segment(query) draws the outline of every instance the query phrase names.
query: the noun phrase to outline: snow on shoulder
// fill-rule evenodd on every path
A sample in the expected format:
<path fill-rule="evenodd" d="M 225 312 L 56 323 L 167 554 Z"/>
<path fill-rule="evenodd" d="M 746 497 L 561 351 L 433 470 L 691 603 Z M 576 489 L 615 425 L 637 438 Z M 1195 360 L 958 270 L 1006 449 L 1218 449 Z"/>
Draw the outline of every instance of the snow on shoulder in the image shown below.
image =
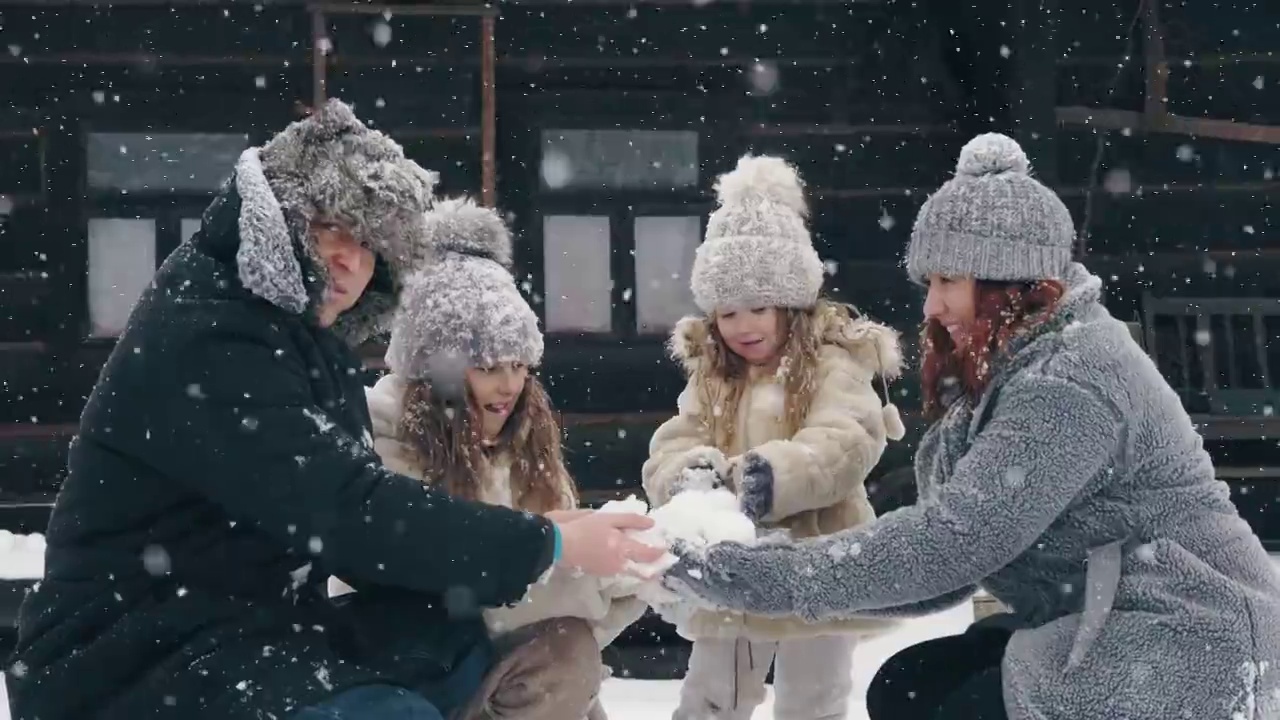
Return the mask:
<path fill-rule="evenodd" d="M 624 500 L 610 501 L 600 508 L 598 512 L 620 512 L 647 515 L 655 521 L 654 527 L 644 531 L 630 531 L 632 537 L 651 546 L 668 548 L 678 540 L 691 550 L 701 550 L 720 542 L 756 543 L 757 531 L 751 520 L 741 512 L 736 496 L 725 488 L 712 490 L 690 489 L 673 496 L 667 504 L 650 510 L 645 502 L 633 495 Z M 656 606 L 670 602 L 672 598 L 659 586 L 660 575 L 678 561 L 672 553 L 667 553 L 656 562 L 633 568 L 640 577 L 620 576 L 607 580 L 607 590 L 616 597 L 634 594 Z"/>

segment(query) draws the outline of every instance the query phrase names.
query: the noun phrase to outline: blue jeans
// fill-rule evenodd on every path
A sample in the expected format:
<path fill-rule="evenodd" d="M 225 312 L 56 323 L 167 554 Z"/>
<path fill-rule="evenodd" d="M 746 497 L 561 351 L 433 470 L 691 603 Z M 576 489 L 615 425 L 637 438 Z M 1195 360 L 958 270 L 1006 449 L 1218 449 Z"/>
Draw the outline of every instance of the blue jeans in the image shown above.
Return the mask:
<path fill-rule="evenodd" d="M 423 696 L 405 688 L 389 685 L 367 685 L 352 688 L 337 694 L 321 704 L 305 708 L 292 716 L 296 720 L 443 720 L 443 716 L 437 708 Z"/>
<path fill-rule="evenodd" d="M 381 684 L 353 687 L 338 693 L 320 704 L 304 708 L 292 716 L 290 720 L 443 720 L 447 714 L 466 704 L 478 690 L 492 663 L 492 651 L 486 644 L 475 648 L 447 677 L 427 682 L 412 690 L 393 685 Z"/>

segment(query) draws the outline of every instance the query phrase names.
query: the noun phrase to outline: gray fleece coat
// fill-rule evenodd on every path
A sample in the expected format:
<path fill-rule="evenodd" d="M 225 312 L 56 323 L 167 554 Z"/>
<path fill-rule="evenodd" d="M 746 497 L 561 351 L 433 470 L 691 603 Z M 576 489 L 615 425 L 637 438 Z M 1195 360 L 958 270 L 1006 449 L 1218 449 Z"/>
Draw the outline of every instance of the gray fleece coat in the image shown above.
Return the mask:
<path fill-rule="evenodd" d="M 1012 609 L 1025 628 L 1014 633 L 1003 660 L 1004 699 L 1010 720 L 1276 720 L 1280 712 L 1280 578 L 1252 530 L 1238 515 L 1180 401 L 1145 353 L 1099 303 L 1101 282 L 1076 263 L 1067 274 L 1068 291 L 1052 318 L 1012 343 L 979 403 L 958 402 L 923 438 L 915 461 L 921 502 L 883 516 L 874 523 L 813 541 L 755 546 L 720 545 L 703 556 L 687 555 L 668 577 L 667 587 L 717 607 L 811 618 L 923 614 L 961 601 L 979 584 Z"/>

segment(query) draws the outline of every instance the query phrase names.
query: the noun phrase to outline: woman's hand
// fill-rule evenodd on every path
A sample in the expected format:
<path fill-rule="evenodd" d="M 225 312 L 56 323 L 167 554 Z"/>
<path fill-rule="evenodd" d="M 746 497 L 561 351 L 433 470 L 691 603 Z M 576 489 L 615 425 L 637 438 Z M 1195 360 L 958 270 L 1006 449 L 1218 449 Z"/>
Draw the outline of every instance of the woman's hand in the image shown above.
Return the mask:
<path fill-rule="evenodd" d="M 629 530 L 648 530 L 655 522 L 646 516 L 629 513 L 587 511 L 562 522 L 548 515 L 559 530 L 561 538 L 560 565 L 578 569 L 588 574 L 605 577 L 621 574 L 642 575 L 638 566 L 655 562 L 665 555 L 666 548 L 650 546 L 628 537 L 625 533 Z"/>
<path fill-rule="evenodd" d="M 664 589 L 697 606 L 717 610 L 745 611 L 757 614 L 781 616 L 795 614 L 795 599 L 791 583 L 784 580 L 795 570 L 793 553 L 788 552 L 790 545 L 750 546 L 727 542 L 716 544 L 705 550 L 694 550 L 678 542 L 669 550 L 680 559 L 663 577 L 662 584 Z M 785 553 L 785 557 L 776 557 L 776 553 Z"/>

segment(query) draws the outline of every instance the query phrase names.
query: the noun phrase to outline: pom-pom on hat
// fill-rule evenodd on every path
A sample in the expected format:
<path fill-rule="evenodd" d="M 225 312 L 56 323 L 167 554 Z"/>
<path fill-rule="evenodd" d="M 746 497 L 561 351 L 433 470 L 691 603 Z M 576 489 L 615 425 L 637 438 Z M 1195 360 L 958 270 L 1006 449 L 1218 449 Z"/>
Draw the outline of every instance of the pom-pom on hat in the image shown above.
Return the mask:
<path fill-rule="evenodd" d="M 697 250 L 691 276 L 691 287 L 695 302 L 702 311 L 709 314 L 719 309 L 766 307 L 807 308 L 816 304 L 823 280 L 823 265 L 813 245 L 806 223 L 808 212 L 801 179 L 795 167 L 778 157 L 749 155 L 740 158 L 734 170 L 720 176 L 715 187 L 718 206 L 709 218 L 704 242 Z"/>
<path fill-rule="evenodd" d="M 1030 175 L 1030 164 L 1019 143 L 1004 135 L 990 132 L 973 138 L 961 150 L 955 176 L 941 187 L 924 204 L 917 217 L 904 263 L 912 281 L 923 284 L 931 273 L 1001 281 L 1030 281 L 1061 277 L 1071 262 L 1071 251 L 1075 233 L 1070 212 L 1055 193 Z"/>
<path fill-rule="evenodd" d="M 401 296 L 401 305 L 392 323 L 392 334 L 386 358 L 390 370 L 408 379 L 458 383 L 466 367 L 489 367 L 511 360 L 535 367 L 541 360 L 544 346 L 536 314 L 519 291 L 509 268 L 512 261 L 512 241 L 506 225 L 496 211 L 476 205 L 468 198 L 455 198 L 439 202 L 425 216 L 427 236 L 439 259 L 426 269 L 411 276 Z"/>

